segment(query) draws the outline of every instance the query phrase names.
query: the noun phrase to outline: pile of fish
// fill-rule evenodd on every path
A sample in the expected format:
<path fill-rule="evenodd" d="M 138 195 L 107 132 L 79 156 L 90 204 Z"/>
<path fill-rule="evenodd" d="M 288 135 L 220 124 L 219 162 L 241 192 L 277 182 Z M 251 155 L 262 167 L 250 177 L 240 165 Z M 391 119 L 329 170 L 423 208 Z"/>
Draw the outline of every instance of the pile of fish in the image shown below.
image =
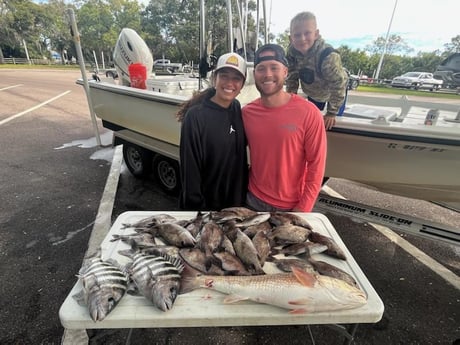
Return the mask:
<path fill-rule="evenodd" d="M 367 298 L 352 276 L 337 267 L 326 262 L 313 259 L 312 255 L 322 253 L 339 260 L 346 260 L 346 255 L 333 239 L 316 232 L 304 218 L 292 213 L 282 212 L 258 213 L 243 207 L 235 207 L 207 213 L 198 212 L 193 219 L 179 220 L 166 213 L 156 214 L 131 224 L 123 224 L 124 229 L 132 228 L 134 232 L 124 235 L 113 235 L 112 241 L 124 241 L 131 249 L 120 250 L 119 254 L 129 257 L 132 261 L 115 273 L 107 268 L 103 284 L 113 287 L 114 296 L 106 302 L 99 295 L 108 294 L 100 288 L 90 288 L 91 283 L 99 279 L 92 269 L 87 267 L 80 272 L 90 313 L 94 321 L 100 321 L 112 310 L 125 292 L 142 294 L 161 310 L 166 311 L 171 309 L 178 294 L 188 292 L 198 288 L 209 288 L 228 294 L 223 303 L 231 303 L 246 299 L 290 309 L 290 313 L 300 313 L 355 308 L 367 303 Z M 266 274 L 264 267 L 269 261 L 284 273 Z M 127 277 L 126 289 L 120 288 L 119 271 Z"/>

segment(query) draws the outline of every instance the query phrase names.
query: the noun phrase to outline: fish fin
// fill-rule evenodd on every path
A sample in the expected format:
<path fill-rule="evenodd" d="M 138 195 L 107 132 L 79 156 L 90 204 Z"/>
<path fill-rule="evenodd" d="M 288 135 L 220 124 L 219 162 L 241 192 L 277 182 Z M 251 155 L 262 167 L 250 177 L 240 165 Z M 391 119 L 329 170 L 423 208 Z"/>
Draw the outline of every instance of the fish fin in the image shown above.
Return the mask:
<path fill-rule="evenodd" d="M 140 296 L 141 294 L 138 288 L 135 283 L 131 281 L 130 283 L 129 281 L 127 288 L 126 293 L 133 296 Z"/>
<path fill-rule="evenodd" d="M 228 296 L 224 298 L 223 302 L 225 303 L 223 304 L 230 304 L 235 303 L 241 301 L 247 300 L 250 298 L 237 295 L 228 295 Z"/>
<path fill-rule="evenodd" d="M 298 308 L 300 309 L 294 309 L 289 311 L 289 314 L 303 314 L 307 313 L 307 310 L 302 308 Z"/>
<path fill-rule="evenodd" d="M 80 291 L 72 296 L 80 306 L 86 306 L 85 295 L 84 291 L 82 288 Z"/>
<path fill-rule="evenodd" d="M 316 275 L 314 275 L 303 270 L 293 265 L 292 267 L 291 265 L 291 270 L 294 275 L 299 282 L 303 285 L 309 287 L 313 287 L 317 280 L 315 276 Z"/>
<path fill-rule="evenodd" d="M 159 253 L 159 256 L 161 256 L 175 266 L 179 271 L 181 274 L 184 268 L 184 265 L 181 259 L 177 257 L 172 257 L 171 255 L 164 253 Z"/>
<path fill-rule="evenodd" d="M 130 249 L 120 250 L 119 249 L 118 254 L 131 258 L 133 258 L 134 254 L 135 254 L 131 248 Z"/>
<path fill-rule="evenodd" d="M 112 239 L 110 239 L 110 242 L 112 242 L 116 241 L 121 240 L 121 235 L 115 234 L 113 234 L 112 237 Z"/>
<path fill-rule="evenodd" d="M 305 305 L 311 302 L 311 300 L 307 298 L 303 298 L 305 299 L 297 299 L 292 301 L 288 301 L 288 304 L 293 305 Z"/>

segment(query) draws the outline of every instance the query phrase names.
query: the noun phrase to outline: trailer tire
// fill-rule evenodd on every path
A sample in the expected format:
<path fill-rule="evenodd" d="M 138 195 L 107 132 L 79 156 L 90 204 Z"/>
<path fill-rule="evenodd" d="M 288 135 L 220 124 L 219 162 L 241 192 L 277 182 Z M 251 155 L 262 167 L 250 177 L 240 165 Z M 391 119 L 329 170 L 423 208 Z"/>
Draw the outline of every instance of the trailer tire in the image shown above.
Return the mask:
<path fill-rule="evenodd" d="M 174 160 L 158 154 L 154 157 L 152 165 L 155 177 L 160 183 L 163 189 L 167 192 L 173 195 L 177 195 L 181 187 L 180 176 L 180 170 L 178 162 Z"/>
<path fill-rule="evenodd" d="M 125 163 L 132 174 L 133 175 L 138 178 L 144 178 L 148 176 L 151 172 L 152 164 L 152 152 L 139 146 L 133 144 L 127 143 L 123 143 L 123 156 Z"/>

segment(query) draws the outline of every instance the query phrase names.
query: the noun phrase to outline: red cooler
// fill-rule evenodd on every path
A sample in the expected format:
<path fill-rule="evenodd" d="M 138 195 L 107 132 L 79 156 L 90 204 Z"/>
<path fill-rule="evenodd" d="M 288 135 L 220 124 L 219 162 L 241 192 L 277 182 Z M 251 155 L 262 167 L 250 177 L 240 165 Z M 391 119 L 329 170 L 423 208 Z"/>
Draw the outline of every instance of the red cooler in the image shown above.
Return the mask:
<path fill-rule="evenodd" d="M 131 87 L 139 88 L 142 89 L 146 89 L 147 70 L 146 66 L 141 63 L 134 63 L 128 66 L 131 85 Z"/>

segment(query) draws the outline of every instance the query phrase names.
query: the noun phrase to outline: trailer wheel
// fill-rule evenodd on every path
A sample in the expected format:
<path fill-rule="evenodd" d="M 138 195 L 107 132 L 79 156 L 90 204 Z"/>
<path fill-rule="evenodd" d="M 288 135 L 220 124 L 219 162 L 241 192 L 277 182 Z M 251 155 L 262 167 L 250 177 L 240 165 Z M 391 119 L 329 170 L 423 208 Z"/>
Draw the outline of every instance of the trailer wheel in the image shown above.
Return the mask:
<path fill-rule="evenodd" d="M 136 177 L 142 178 L 146 177 L 150 174 L 152 165 L 152 152 L 136 145 L 128 143 L 123 143 L 123 157 L 126 164 L 130 172 Z"/>
<path fill-rule="evenodd" d="M 155 177 L 156 177 L 165 191 L 173 195 L 177 195 L 181 187 L 180 182 L 180 171 L 178 162 L 174 160 L 158 154 L 154 157 L 152 165 Z"/>

